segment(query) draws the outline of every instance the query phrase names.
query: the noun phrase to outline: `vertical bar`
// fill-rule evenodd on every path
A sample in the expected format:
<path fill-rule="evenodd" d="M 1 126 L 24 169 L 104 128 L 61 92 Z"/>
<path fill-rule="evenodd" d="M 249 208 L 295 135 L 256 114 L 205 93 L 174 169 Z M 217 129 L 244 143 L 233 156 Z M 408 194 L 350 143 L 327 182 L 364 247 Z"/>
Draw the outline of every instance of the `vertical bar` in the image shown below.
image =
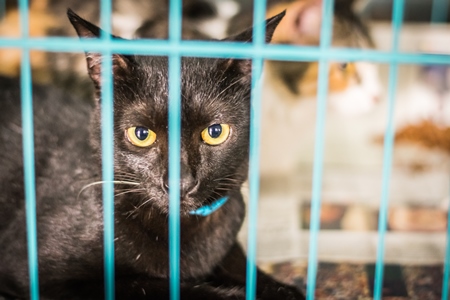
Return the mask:
<path fill-rule="evenodd" d="M 102 143 L 102 180 L 104 181 L 103 188 L 103 206 L 104 228 L 104 261 L 105 283 L 105 299 L 113 300 L 115 292 L 114 282 L 115 275 L 114 262 L 114 186 L 113 182 L 114 178 L 113 151 L 113 99 L 112 76 L 111 78 L 112 68 L 111 53 L 108 51 L 103 52 L 102 71 L 102 105 L 101 109 Z"/>
<path fill-rule="evenodd" d="M 110 39 L 110 33 L 112 32 L 111 27 L 112 29 L 111 15 L 112 17 L 112 6 L 111 1 L 113 0 L 100 0 L 100 26 L 103 30 L 103 34 L 102 34 L 101 38 L 107 41 Z"/>
<path fill-rule="evenodd" d="M 447 236 L 446 251 L 444 265 L 444 272 L 442 284 L 442 300 L 448 300 L 449 298 L 449 282 L 450 276 L 449 272 L 450 266 L 450 203 L 448 208 L 447 227 Z"/>
<path fill-rule="evenodd" d="M 256 269 L 257 241 L 257 227 L 259 188 L 260 131 L 261 117 L 261 87 L 258 83 L 261 75 L 263 62 L 259 49 L 265 44 L 265 21 L 266 1 L 263 1 L 254 1 L 253 30 L 253 40 L 254 54 L 252 60 L 251 95 L 250 130 L 249 168 L 249 185 L 250 193 L 248 217 L 247 263 L 246 268 L 246 299 L 255 299 L 256 295 L 257 274 Z"/>
<path fill-rule="evenodd" d="M 389 196 L 392 162 L 392 158 L 394 139 L 394 126 L 393 121 L 395 100 L 398 72 L 398 62 L 390 62 L 388 94 L 389 99 L 388 106 L 388 119 L 384 142 L 382 181 L 382 188 L 380 208 L 378 224 L 378 237 L 377 256 L 375 272 L 374 293 L 374 300 L 381 300 L 382 294 L 385 242 L 385 237 L 387 225 L 387 219 Z M 394 3 L 392 20 L 393 34 L 393 41 L 391 53 L 397 53 L 399 45 L 399 37 L 403 18 L 404 0 L 396 0 Z"/>
<path fill-rule="evenodd" d="M 21 36 L 25 39 L 29 37 L 29 22 L 28 5 L 28 0 L 19 0 L 18 5 L 19 5 L 20 21 Z M 26 66 L 23 67 L 23 71 L 27 71 L 27 69 L 31 69 Z M 28 79 L 31 79 L 31 75 L 30 78 Z"/>
<path fill-rule="evenodd" d="M 431 22 L 434 23 L 444 23 L 447 21 L 448 15 L 448 10 L 449 0 L 433 0 L 432 9 Z"/>
<path fill-rule="evenodd" d="M 34 137 L 33 114 L 31 70 L 30 61 L 30 52 L 28 48 L 22 48 L 21 76 L 21 99 L 23 138 L 24 174 L 27 235 L 28 258 L 29 264 L 30 298 L 34 300 L 39 299 L 38 264 L 37 226 L 36 221 L 36 195 L 35 178 Z M 28 0 L 20 0 L 19 3 L 21 34 L 23 39 L 29 37 L 28 4 Z"/>
<path fill-rule="evenodd" d="M 181 132 L 181 58 L 178 51 L 181 37 L 181 32 L 182 4 L 180 0 L 171 0 L 169 10 L 169 40 L 172 45 L 173 52 L 169 56 L 169 109 L 168 113 L 169 117 L 169 194 L 169 249 L 170 281 L 170 300 L 178 300 L 180 297 L 179 285 L 180 277 L 180 202 L 180 192 L 179 188 L 180 184 L 180 154 L 181 144 L 180 140 Z"/>
<path fill-rule="evenodd" d="M 37 228 L 36 221 L 36 196 L 35 187 L 34 144 L 33 112 L 31 78 L 30 61 L 30 54 L 28 49 L 22 49 L 21 79 L 22 109 L 23 144 L 24 166 L 25 193 L 26 205 L 27 242 L 28 250 L 30 285 L 30 297 L 35 300 L 39 299 L 38 268 Z"/>
<path fill-rule="evenodd" d="M 180 192 L 179 187 L 180 183 L 180 136 L 181 130 L 180 79 L 181 60 L 179 56 L 171 55 L 169 59 L 169 191 L 169 250 L 170 272 L 170 300 L 179 300 L 179 278 L 180 274 L 179 270 L 180 264 L 180 205 L 179 201 L 180 197 Z"/>
<path fill-rule="evenodd" d="M 102 180 L 104 181 L 103 188 L 103 206 L 104 228 L 104 269 L 105 299 L 110 300 L 115 299 L 115 269 L 114 262 L 115 258 L 114 249 L 114 183 L 113 185 L 114 176 L 113 127 L 114 122 L 113 111 L 113 91 L 112 68 L 112 54 L 110 50 L 102 51 L 102 83 L 101 87 L 102 103 L 101 107 L 102 147 Z M 111 0 L 101 0 L 100 13 L 100 19 L 101 27 L 104 31 L 102 32 L 101 39 L 103 43 L 108 43 L 111 38 L 109 32 L 111 32 Z"/>
<path fill-rule="evenodd" d="M 381 299 L 382 293 L 383 273 L 384 265 L 385 237 L 387 225 L 387 219 L 389 195 L 392 164 L 392 157 L 394 138 L 394 129 L 393 120 L 396 86 L 397 82 L 398 66 L 397 64 L 391 64 L 389 75 L 389 89 L 388 112 L 388 123 L 384 140 L 382 182 L 382 190 L 380 208 L 378 223 L 378 237 L 377 256 L 375 273 L 374 294 L 374 300 L 378 300 Z"/>
<path fill-rule="evenodd" d="M 319 67 L 317 105 L 315 138 L 314 155 L 312 196 L 310 229 L 309 253 L 307 279 L 307 300 L 313 300 L 315 296 L 315 291 L 318 261 L 317 257 L 318 249 L 318 236 L 320 228 L 321 192 L 322 187 L 323 169 L 324 143 L 324 137 L 326 116 L 329 68 L 327 59 L 321 59 L 319 62 Z M 323 1 L 322 8 L 322 19 L 321 30 L 320 51 L 327 51 L 331 45 L 334 1 L 330 0 L 328 1 Z"/>
<path fill-rule="evenodd" d="M 6 13 L 6 0 L 0 0 L 0 21 L 5 17 Z"/>

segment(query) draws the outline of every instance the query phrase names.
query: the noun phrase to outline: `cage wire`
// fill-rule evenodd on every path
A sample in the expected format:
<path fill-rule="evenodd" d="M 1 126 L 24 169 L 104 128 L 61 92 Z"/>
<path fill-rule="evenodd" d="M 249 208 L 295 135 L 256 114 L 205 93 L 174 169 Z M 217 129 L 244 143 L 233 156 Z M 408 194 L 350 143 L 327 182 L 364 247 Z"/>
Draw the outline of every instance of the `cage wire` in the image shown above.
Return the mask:
<path fill-rule="evenodd" d="M 448 10 L 449 2 L 446 0 L 433 0 L 432 10 L 431 21 L 434 23 L 439 23 L 446 22 L 448 19 Z"/>
<path fill-rule="evenodd" d="M 6 0 L 0 0 L 0 19 L 1 21 L 4 17 L 6 13 Z"/>
<path fill-rule="evenodd" d="M 50 37 L 46 38 L 29 38 L 28 0 L 19 0 L 21 38 L 0 37 L 0 47 L 22 49 L 21 71 L 23 147 L 30 284 L 30 299 L 39 300 L 35 191 L 32 84 L 30 58 L 30 49 L 66 52 L 89 50 L 100 51 L 104 57 L 111 57 L 111 53 L 162 55 L 169 56 L 169 178 L 170 194 L 169 204 L 170 264 L 170 278 L 171 300 L 179 300 L 179 264 L 180 244 L 179 197 L 180 165 L 180 95 L 180 68 L 182 56 L 251 58 L 253 62 L 251 105 L 250 168 L 249 172 L 250 194 L 248 219 L 247 272 L 247 299 L 255 299 L 256 275 L 256 231 L 259 184 L 258 171 L 259 158 L 260 90 L 257 83 L 262 71 L 262 63 L 264 59 L 280 60 L 319 61 L 319 84 L 313 176 L 309 253 L 307 279 L 307 300 L 314 299 L 317 271 L 317 239 L 320 228 L 320 217 L 324 142 L 324 130 L 326 119 L 328 62 L 332 60 L 351 61 L 362 60 L 389 64 L 388 122 L 385 134 L 382 179 L 374 292 L 374 299 L 381 300 L 382 292 L 385 240 L 389 199 L 389 190 L 394 136 L 393 115 L 399 64 L 450 64 L 450 55 L 406 53 L 399 52 L 398 46 L 404 8 L 404 0 L 393 1 L 392 27 L 393 34 L 392 49 L 388 51 L 331 48 L 333 9 L 333 0 L 324 0 L 322 15 L 320 47 L 299 47 L 291 45 L 264 45 L 265 1 L 254 1 L 254 38 L 252 43 L 181 41 L 181 22 L 182 0 L 170 0 L 169 21 L 169 40 L 114 40 L 106 33 L 99 39 L 80 40 L 73 38 Z M 113 178 L 113 116 L 112 112 L 113 96 L 110 58 L 102 61 L 102 151 L 103 181 L 111 182 Z M 103 187 L 104 219 L 105 295 L 108 300 L 114 299 L 114 230 L 113 183 L 105 183 Z M 450 248 L 449 236 L 450 228 L 448 223 L 442 292 L 442 300 L 448 300 Z M 100 19 L 102 28 L 107 32 L 111 32 L 111 1 L 101 0 Z M 434 0 L 432 17 L 435 22 L 445 21 L 448 2 L 441 0 Z M 5 1 L 0 0 L 0 18 L 5 14 Z"/>

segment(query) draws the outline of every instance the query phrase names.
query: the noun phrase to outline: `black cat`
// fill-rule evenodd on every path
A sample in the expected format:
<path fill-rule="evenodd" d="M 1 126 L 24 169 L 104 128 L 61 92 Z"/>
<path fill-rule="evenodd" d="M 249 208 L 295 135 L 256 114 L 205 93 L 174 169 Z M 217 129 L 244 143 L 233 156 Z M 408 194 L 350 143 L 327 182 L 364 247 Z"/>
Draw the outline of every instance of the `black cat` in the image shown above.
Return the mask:
<path fill-rule="evenodd" d="M 251 60 L 190 58 L 182 58 L 181 88 L 182 92 L 182 110 L 180 204 L 181 217 L 180 291 L 182 299 L 245 299 L 246 256 L 235 238 L 244 218 L 245 207 L 239 188 L 246 179 L 248 166 Z M 101 54 L 89 51 L 86 55 L 89 74 L 95 86 L 95 107 L 90 117 L 91 107 L 87 103 L 52 89 L 35 86 L 33 90 L 34 104 L 38 248 L 40 293 L 42 299 L 103 299 L 103 231 L 100 144 L 100 70 Z M 115 286 L 117 299 L 169 299 L 168 234 L 168 61 L 166 57 L 133 56 L 113 54 L 114 103 L 114 148 L 115 188 Z M 20 113 L 20 87 L 16 81 L 0 79 L 0 294 L 14 298 L 28 298 L 29 286 L 27 257 Z M 257 277 L 257 299 L 305 299 L 296 288 L 280 283 L 259 271 Z M 69 10 L 67 15 L 81 38 L 97 38 L 101 30 Z M 266 41 L 270 41 L 273 32 L 285 13 L 266 20 Z M 253 37 L 250 29 L 227 40 L 249 42 Z M 203 211 L 213 207 L 215 211 Z"/>

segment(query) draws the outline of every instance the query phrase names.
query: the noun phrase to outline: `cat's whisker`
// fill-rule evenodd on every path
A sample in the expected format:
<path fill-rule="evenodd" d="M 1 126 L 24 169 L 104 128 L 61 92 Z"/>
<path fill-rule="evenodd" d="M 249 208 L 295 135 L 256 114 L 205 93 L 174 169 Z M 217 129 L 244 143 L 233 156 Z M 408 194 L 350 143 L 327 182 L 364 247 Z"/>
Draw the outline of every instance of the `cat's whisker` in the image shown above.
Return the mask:
<path fill-rule="evenodd" d="M 240 186 L 240 183 L 238 182 L 219 182 L 218 185 L 229 186 Z"/>
<path fill-rule="evenodd" d="M 224 195 L 220 193 L 216 190 L 215 189 L 212 193 L 212 194 L 218 196 L 216 197 L 221 197 Z M 218 199 L 215 197 L 211 197 L 211 199 L 208 199 L 212 202 L 216 200 Z"/>
<path fill-rule="evenodd" d="M 117 181 L 132 182 L 139 183 L 140 181 L 136 178 L 131 177 L 115 176 L 114 180 Z"/>
<path fill-rule="evenodd" d="M 146 204 L 153 200 L 153 198 L 150 198 L 148 199 L 139 205 L 135 210 L 138 210 L 139 209 Z"/>
<path fill-rule="evenodd" d="M 90 187 L 101 184 L 107 183 L 120 184 L 137 185 L 139 185 L 139 183 L 128 181 L 98 181 L 91 183 L 84 186 L 82 187 L 77 196 L 77 200 L 78 199 L 82 192 Z"/>
<path fill-rule="evenodd" d="M 144 189 L 146 188 L 142 188 L 138 189 L 132 189 L 121 192 L 114 195 L 115 197 L 129 193 L 139 193 L 146 190 Z"/>
<path fill-rule="evenodd" d="M 214 179 L 214 181 L 218 181 L 220 182 L 224 181 L 233 182 L 241 182 L 238 179 L 226 177 L 224 177 L 220 178 Z"/>
<path fill-rule="evenodd" d="M 231 187 L 223 186 L 218 186 L 220 187 L 216 187 L 216 190 L 224 191 L 228 191 L 233 190 L 229 188 Z"/>
<path fill-rule="evenodd" d="M 138 178 L 134 174 L 121 172 L 115 172 L 115 174 L 114 174 L 116 179 L 121 180 L 121 179 L 123 180 L 127 179 L 133 181 L 137 181 Z"/>
<path fill-rule="evenodd" d="M 220 180 L 218 183 L 219 186 L 228 186 L 232 187 L 234 186 L 236 187 L 241 185 L 243 183 L 239 180 L 233 180 L 229 179 L 231 180 Z"/>
<path fill-rule="evenodd" d="M 137 212 L 140 208 L 148 203 L 153 200 L 153 198 L 149 198 L 146 200 L 138 206 L 133 209 L 135 210 L 130 211 L 128 214 L 127 218 L 131 217 L 133 214 Z"/>

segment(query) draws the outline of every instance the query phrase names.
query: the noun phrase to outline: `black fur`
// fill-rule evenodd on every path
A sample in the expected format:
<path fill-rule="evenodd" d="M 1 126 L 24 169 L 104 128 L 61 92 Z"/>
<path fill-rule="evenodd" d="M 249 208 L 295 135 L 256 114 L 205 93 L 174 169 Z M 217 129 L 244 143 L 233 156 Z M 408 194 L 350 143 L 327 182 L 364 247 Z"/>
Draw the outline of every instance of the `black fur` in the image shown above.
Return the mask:
<path fill-rule="evenodd" d="M 235 239 L 242 223 L 245 210 L 240 188 L 247 176 L 250 102 L 250 60 L 235 60 L 183 58 L 181 83 L 182 95 L 181 172 L 181 244 L 180 267 L 182 299 L 245 299 L 245 255 Z M 86 54 L 89 74 L 96 88 L 95 107 L 50 88 L 33 87 L 34 103 L 39 280 L 42 299 L 103 299 L 103 229 L 101 184 L 85 187 L 101 179 L 100 140 L 100 95 L 101 79 L 99 54 L 90 52 Z M 167 128 L 168 92 L 167 59 L 163 57 L 127 56 L 115 54 L 113 58 L 114 82 L 114 158 L 115 180 L 132 181 L 139 185 L 115 184 L 115 237 L 116 299 L 168 299 L 168 191 L 167 187 L 168 149 Z M 29 290 L 23 181 L 20 110 L 20 88 L 17 82 L 1 78 L 0 87 L 0 294 L 13 298 L 28 298 Z M 305 299 L 296 288 L 279 283 L 258 270 L 257 281 L 257 299 Z M 226 123 L 231 125 L 231 135 L 223 144 L 213 147 L 202 142 L 200 134 L 203 129 L 215 123 Z M 145 126 L 157 133 L 157 141 L 149 148 L 139 148 L 131 144 L 125 136 L 126 129 L 133 126 Z M 187 213 L 224 195 L 229 196 L 229 202 L 208 217 L 191 216 Z M 81 37 L 97 37 L 100 29 L 69 11 L 67 15 Z M 268 40 L 283 14 L 267 21 Z M 232 39 L 246 41 L 252 38 L 248 30 Z"/>

